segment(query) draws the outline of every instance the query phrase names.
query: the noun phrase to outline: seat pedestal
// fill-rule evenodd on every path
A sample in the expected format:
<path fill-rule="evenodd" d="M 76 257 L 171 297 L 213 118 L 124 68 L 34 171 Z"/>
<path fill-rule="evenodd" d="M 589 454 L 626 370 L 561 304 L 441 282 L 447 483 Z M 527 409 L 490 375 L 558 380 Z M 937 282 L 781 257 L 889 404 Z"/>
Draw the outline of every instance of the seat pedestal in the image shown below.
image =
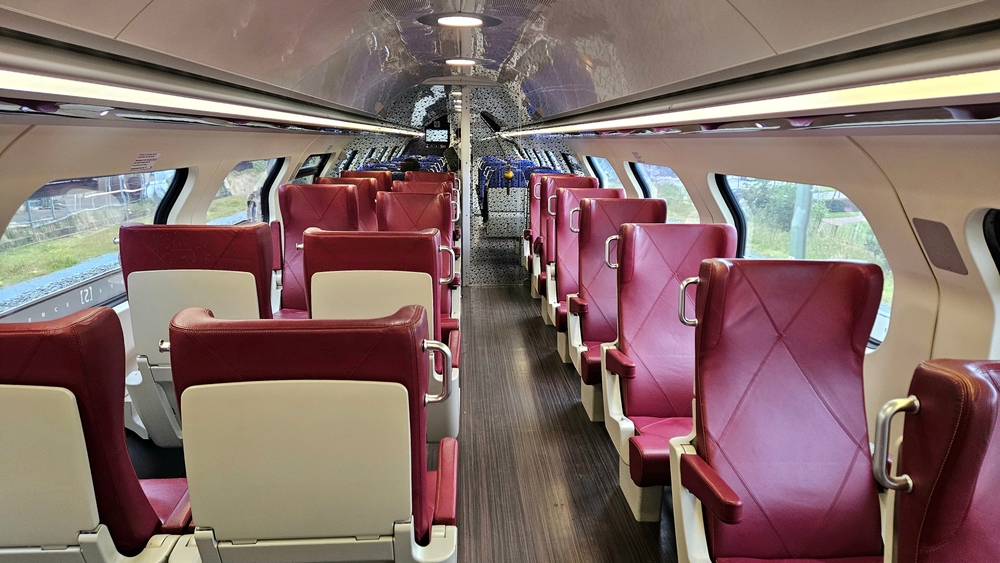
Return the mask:
<path fill-rule="evenodd" d="M 604 401 L 602 389 L 599 385 L 588 385 L 581 380 L 581 401 L 590 421 L 603 423 L 605 419 Z"/>
<path fill-rule="evenodd" d="M 568 334 L 567 332 L 557 332 L 557 348 L 560 358 L 564 364 L 569 364 L 573 363 L 572 358 L 572 348 L 570 345 Z"/>
<path fill-rule="evenodd" d="M 632 480 L 629 465 L 619 458 L 619 485 L 627 501 L 635 519 L 640 522 L 659 522 L 662 502 L 663 486 L 641 487 L 637 486 Z"/>

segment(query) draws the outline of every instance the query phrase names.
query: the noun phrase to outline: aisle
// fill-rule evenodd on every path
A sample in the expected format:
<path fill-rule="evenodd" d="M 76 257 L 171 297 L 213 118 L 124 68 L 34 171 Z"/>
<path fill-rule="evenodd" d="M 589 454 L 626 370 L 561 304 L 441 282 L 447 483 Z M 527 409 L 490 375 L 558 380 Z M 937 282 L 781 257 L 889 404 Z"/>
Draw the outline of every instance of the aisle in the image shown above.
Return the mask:
<path fill-rule="evenodd" d="M 676 562 L 672 525 L 666 501 L 662 525 L 635 522 L 617 486 L 617 455 L 603 425 L 589 422 L 579 401 L 579 379 L 571 365 L 562 364 L 554 348 L 556 337 L 554 328 L 545 326 L 539 316 L 539 302 L 530 298 L 526 287 L 508 286 L 465 287 L 463 299 L 463 326 L 462 415 L 460 439 L 459 561 L 465 563 Z"/>

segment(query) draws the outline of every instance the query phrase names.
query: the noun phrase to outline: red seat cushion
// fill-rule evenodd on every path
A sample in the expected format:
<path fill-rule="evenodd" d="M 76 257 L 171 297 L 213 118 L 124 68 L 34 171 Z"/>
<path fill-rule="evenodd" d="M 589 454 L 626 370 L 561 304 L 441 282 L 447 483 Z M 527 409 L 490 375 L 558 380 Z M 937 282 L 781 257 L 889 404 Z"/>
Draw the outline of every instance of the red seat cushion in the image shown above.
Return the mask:
<path fill-rule="evenodd" d="M 183 478 L 172 478 L 168 479 L 150 479 L 140 480 L 141 487 L 160 521 L 164 526 L 162 530 L 165 533 L 183 533 L 190 518 L 190 503 L 188 497 L 187 479 Z M 186 511 L 186 517 L 178 520 L 177 513 Z M 167 529 L 168 520 L 178 525 Z"/>
<path fill-rule="evenodd" d="M 765 559 L 734 557 L 726 557 L 716 559 L 716 563 L 881 563 L 884 557 L 866 556 L 861 557 L 832 558 L 812 559 Z"/>
<path fill-rule="evenodd" d="M 450 333 L 455 330 L 459 330 L 459 320 L 443 314 L 440 318 L 441 335 L 442 341 L 447 342 Z"/>
<path fill-rule="evenodd" d="M 281 309 L 273 314 L 273 318 L 278 319 L 306 319 L 310 318 L 308 311 L 296 309 Z"/>
<path fill-rule="evenodd" d="M 601 382 L 601 342 L 583 342 L 588 349 L 581 354 L 581 376 L 584 383 L 588 385 L 599 385 Z"/>
<path fill-rule="evenodd" d="M 635 417 L 631 419 L 638 435 L 629 438 L 629 454 L 630 474 L 634 482 L 639 486 L 670 485 L 669 440 L 675 438 L 689 435 L 693 427 L 693 419 L 686 417 L 671 418 Z"/>

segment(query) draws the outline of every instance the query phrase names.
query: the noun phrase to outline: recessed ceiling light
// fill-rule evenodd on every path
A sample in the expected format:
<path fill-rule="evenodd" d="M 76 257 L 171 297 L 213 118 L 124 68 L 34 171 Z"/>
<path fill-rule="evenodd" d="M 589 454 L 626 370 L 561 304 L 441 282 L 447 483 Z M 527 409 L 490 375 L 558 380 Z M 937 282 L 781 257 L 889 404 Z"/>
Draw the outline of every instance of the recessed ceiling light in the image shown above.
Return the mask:
<path fill-rule="evenodd" d="M 448 59 L 444 62 L 448 65 L 455 66 L 472 66 L 476 64 L 475 60 L 460 58 L 454 59 Z"/>
<path fill-rule="evenodd" d="M 462 92 L 459 90 L 454 90 L 456 91 L 452 91 L 451 94 L 452 96 L 456 96 L 458 97 L 462 96 Z"/>
<path fill-rule="evenodd" d="M 442 26 L 453 27 L 479 27 L 483 25 L 483 20 L 477 17 L 461 15 L 450 15 L 438 18 L 437 23 Z"/>

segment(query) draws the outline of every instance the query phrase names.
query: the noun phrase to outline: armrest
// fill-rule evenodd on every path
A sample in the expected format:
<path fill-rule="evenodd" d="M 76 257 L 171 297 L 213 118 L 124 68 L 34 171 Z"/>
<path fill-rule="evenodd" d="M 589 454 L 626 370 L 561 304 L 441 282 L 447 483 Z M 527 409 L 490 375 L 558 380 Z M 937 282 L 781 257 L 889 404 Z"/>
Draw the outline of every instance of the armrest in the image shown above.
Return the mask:
<path fill-rule="evenodd" d="M 453 231 L 453 240 L 457 242 L 461 240 L 461 229 L 456 227 Z"/>
<path fill-rule="evenodd" d="M 729 524 L 738 524 L 742 518 L 742 502 L 737 494 L 713 468 L 699 456 L 691 454 L 683 454 L 680 460 L 681 485 L 686 488 L 697 498 L 702 502 L 705 507 L 724 523 Z"/>
<path fill-rule="evenodd" d="M 626 355 L 616 348 L 611 348 L 607 350 L 605 360 L 606 366 L 609 371 L 621 377 L 630 379 L 635 377 L 636 370 L 636 366 Z"/>
<path fill-rule="evenodd" d="M 448 340 L 448 346 L 452 353 L 452 367 L 456 369 L 460 368 L 460 364 L 461 346 L 462 338 L 460 330 L 453 330 L 449 333 Z"/>
<path fill-rule="evenodd" d="M 283 267 L 283 261 L 281 239 L 281 230 L 280 223 L 276 221 L 273 221 L 269 223 L 270 227 L 272 248 L 272 261 L 271 270 L 281 270 Z"/>
<path fill-rule="evenodd" d="M 461 258 L 462 251 L 461 247 L 457 246 L 452 246 L 454 253 L 455 251 L 456 258 Z"/>
<path fill-rule="evenodd" d="M 534 240 L 533 247 L 534 253 L 539 255 L 544 260 L 543 252 L 544 254 L 544 237 L 539 236 Z"/>
<path fill-rule="evenodd" d="M 583 315 L 587 315 L 589 307 L 587 302 L 581 298 L 577 297 L 570 297 L 568 304 L 569 312 L 572 314 Z"/>
<path fill-rule="evenodd" d="M 184 534 L 188 525 L 191 520 L 191 505 L 188 492 L 185 492 L 180 501 L 160 528 L 163 533 L 174 534 Z"/>
<path fill-rule="evenodd" d="M 454 276 L 454 278 L 450 284 L 449 284 L 452 289 L 456 289 L 460 287 L 461 287 L 461 274 L 457 273 Z"/>
<path fill-rule="evenodd" d="M 532 236 L 531 230 L 527 229 L 523 231 L 522 235 L 522 239 L 529 242 L 532 240 Z"/>
<path fill-rule="evenodd" d="M 457 519 L 457 490 L 458 468 L 458 445 L 456 439 L 452 437 L 444 437 L 438 445 L 438 461 L 435 505 L 432 523 L 436 525 L 446 525 L 455 526 Z"/>

